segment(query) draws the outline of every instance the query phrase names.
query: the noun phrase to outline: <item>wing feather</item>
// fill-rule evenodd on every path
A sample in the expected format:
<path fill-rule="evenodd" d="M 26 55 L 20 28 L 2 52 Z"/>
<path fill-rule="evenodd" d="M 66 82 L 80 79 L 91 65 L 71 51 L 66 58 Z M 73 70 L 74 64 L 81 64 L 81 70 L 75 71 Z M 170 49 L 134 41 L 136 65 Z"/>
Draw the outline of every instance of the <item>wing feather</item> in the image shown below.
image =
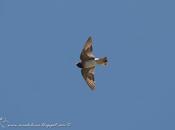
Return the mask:
<path fill-rule="evenodd" d="M 95 82 L 94 73 L 95 67 L 91 67 L 93 68 L 83 68 L 81 71 L 83 77 L 86 82 L 91 89 L 92 90 L 96 89 L 95 88 Z"/>
<path fill-rule="evenodd" d="M 80 58 L 82 61 L 87 60 L 94 59 L 95 57 L 92 53 L 93 50 L 92 45 L 92 39 L 93 38 L 89 37 L 85 44 L 80 56 Z"/>

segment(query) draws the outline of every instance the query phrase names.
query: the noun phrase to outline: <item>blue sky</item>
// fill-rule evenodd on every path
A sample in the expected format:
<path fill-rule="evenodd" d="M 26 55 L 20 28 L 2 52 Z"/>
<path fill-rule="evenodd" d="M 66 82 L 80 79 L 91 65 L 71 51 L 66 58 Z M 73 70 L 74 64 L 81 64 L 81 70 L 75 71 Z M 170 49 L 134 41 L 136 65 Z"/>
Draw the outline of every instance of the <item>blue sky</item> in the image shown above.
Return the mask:
<path fill-rule="evenodd" d="M 175 63 L 174 59 L 175 53 L 175 27 L 174 6 L 175 2 L 171 0 L 108 0 L 104 1 L 94 0 L 84 1 L 86 0 L 51 0 L 1 0 L 0 3 L 0 117 L 5 117 L 11 123 L 44 123 L 67 122 L 71 122 L 71 127 L 65 129 L 76 130 L 105 129 L 126 130 L 175 130 L 175 106 L 174 102 L 175 96 L 175 68 L 174 70 Z M 94 92 L 89 89 L 81 76 L 80 71 L 75 65 L 79 60 L 79 54 L 85 42 L 89 36 L 93 36 L 94 46 L 94 54 L 98 57 L 108 56 L 109 62 L 108 67 L 97 66 L 95 75 L 97 88 Z"/>

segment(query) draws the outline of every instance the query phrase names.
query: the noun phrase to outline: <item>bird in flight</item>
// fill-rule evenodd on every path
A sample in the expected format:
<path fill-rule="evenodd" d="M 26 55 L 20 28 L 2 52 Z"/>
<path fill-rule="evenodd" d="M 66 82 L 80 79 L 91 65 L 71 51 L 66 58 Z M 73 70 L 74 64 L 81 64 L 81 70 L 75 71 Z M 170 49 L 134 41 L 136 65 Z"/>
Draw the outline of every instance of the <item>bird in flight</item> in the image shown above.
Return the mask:
<path fill-rule="evenodd" d="M 92 39 L 93 38 L 89 37 L 84 46 L 80 55 L 80 59 L 81 61 L 75 65 L 77 65 L 77 67 L 81 68 L 81 73 L 88 86 L 92 89 L 90 90 L 94 90 L 96 86 L 95 83 L 94 73 L 95 67 L 98 64 L 107 65 L 107 57 L 101 58 L 97 58 L 93 55 L 92 50 L 93 50 L 92 45 Z"/>

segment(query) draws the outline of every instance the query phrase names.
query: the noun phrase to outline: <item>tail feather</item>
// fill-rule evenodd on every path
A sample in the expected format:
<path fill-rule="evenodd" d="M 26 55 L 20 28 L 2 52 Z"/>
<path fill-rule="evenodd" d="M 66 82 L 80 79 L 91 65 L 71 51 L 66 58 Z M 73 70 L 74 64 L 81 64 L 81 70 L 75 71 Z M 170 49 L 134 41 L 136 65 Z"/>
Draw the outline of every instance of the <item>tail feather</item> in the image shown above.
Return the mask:
<path fill-rule="evenodd" d="M 97 60 L 97 64 L 100 64 L 107 65 L 108 59 L 107 61 L 107 57 L 103 57 L 105 58 L 101 58 Z"/>

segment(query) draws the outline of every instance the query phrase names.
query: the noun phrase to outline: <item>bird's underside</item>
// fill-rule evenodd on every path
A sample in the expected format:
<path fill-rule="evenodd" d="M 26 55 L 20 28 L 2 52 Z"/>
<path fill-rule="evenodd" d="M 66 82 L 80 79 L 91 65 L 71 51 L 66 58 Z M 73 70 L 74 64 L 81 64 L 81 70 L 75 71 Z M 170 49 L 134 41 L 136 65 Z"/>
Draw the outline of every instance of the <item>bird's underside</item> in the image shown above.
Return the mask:
<path fill-rule="evenodd" d="M 106 65 L 107 63 L 107 59 L 106 57 L 102 58 L 95 58 L 95 57 L 92 52 L 93 48 L 92 47 L 92 39 L 93 38 L 89 37 L 85 44 L 83 49 L 80 55 L 80 58 L 81 62 L 76 65 L 80 68 L 81 68 L 81 73 L 88 86 L 92 89 L 90 90 L 94 90 L 96 86 L 95 84 L 95 80 L 94 76 L 95 66 L 98 64 L 102 64 Z"/>

